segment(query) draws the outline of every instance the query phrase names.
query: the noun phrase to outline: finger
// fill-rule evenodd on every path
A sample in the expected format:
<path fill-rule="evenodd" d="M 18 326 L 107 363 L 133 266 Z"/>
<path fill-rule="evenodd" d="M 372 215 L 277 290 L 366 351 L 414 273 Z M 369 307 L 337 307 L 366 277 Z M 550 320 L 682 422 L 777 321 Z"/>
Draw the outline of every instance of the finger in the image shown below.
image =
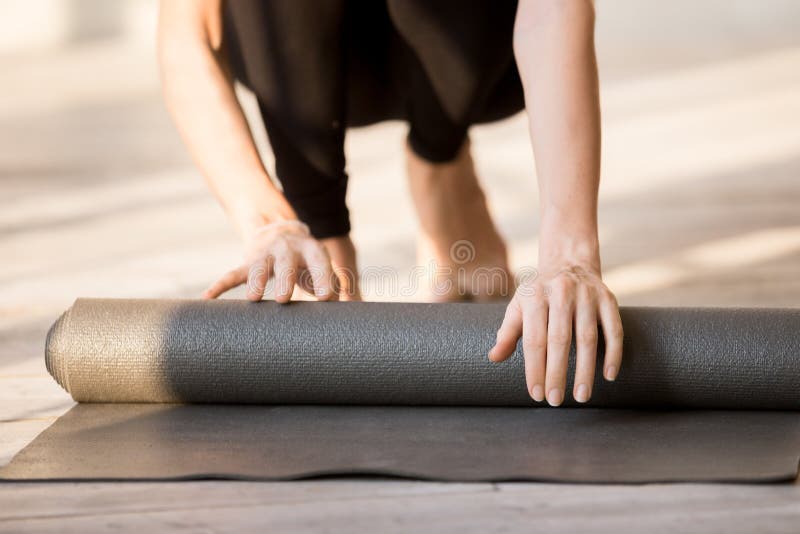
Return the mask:
<path fill-rule="evenodd" d="M 286 251 L 275 257 L 274 263 L 275 300 L 280 303 L 287 303 L 291 298 L 295 285 L 297 277 L 297 264 L 295 255 L 290 251 Z"/>
<path fill-rule="evenodd" d="M 208 288 L 204 292 L 202 296 L 205 299 L 214 299 L 225 292 L 246 282 L 248 274 L 248 267 L 244 265 L 228 272 L 219 279 Z"/>
<path fill-rule="evenodd" d="M 553 406 L 558 406 L 563 402 L 566 383 L 569 354 L 572 335 L 572 326 L 574 311 L 574 294 L 571 286 L 563 284 L 554 288 L 554 292 L 549 301 L 547 334 L 546 371 L 545 387 L 548 403 Z"/>
<path fill-rule="evenodd" d="M 300 266 L 298 270 L 297 281 L 297 286 L 305 293 L 310 296 L 314 296 L 314 286 L 312 278 L 312 274 L 304 267 Z"/>
<path fill-rule="evenodd" d="M 330 300 L 334 293 L 332 283 L 333 274 L 330 259 L 324 247 L 316 243 L 307 247 L 303 252 L 303 257 L 305 261 L 307 270 L 311 279 L 313 286 L 313 294 L 321 301 Z"/>
<path fill-rule="evenodd" d="M 349 267 L 343 266 L 337 266 L 333 268 L 334 274 L 334 280 L 335 290 L 338 296 L 337 298 L 342 301 L 361 301 L 361 296 L 359 286 L 358 272 Z"/>
<path fill-rule="evenodd" d="M 260 301 L 263 297 L 266 288 L 267 282 L 272 274 L 273 258 L 269 255 L 266 259 L 255 262 L 251 265 L 248 271 L 247 290 L 247 298 L 252 301 Z"/>
<path fill-rule="evenodd" d="M 597 313 L 597 302 L 593 295 L 588 289 L 585 288 L 579 292 L 575 312 L 576 367 L 573 394 L 576 401 L 582 403 L 587 402 L 591 396 L 596 366 L 598 334 Z"/>
<path fill-rule="evenodd" d="M 523 349 L 524 353 L 526 382 L 531 397 L 538 402 L 545 400 L 545 380 L 547 361 L 548 327 L 548 302 L 543 299 L 537 299 L 524 309 L 523 328 Z"/>
<path fill-rule="evenodd" d="M 605 379 L 611 381 L 615 380 L 620 370 L 622 358 L 623 338 L 623 327 L 616 298 L 609 292 L 600 299 L 599 305 L 600 319 L 605 340 L 604 367 L 604 375 Z"/>
<path fill-rule="evenodd" d="M 517 299 L 513 299 L 507 307 L 503 321 L 497 333 L 495 345 L 490 349 L 488 357 L 492 362 L 501 362 L 505 360 L 514 353 L 518 341 L 522 334 L 522 323 L 523 325 L 522 312 Z"/>

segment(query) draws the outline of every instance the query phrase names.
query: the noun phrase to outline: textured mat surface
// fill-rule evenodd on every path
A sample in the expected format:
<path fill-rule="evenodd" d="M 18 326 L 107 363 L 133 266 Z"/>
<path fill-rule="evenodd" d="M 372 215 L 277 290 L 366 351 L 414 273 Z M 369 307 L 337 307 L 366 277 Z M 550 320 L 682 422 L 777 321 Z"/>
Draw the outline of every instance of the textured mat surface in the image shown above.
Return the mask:
<path fill-rule="evenodd" d="M 162 479 L 216 477 L 263 479 L 288 479 L 322 475 L 373 474 L 448 480 L 548 480 L 598 482 L 696 481 L 776 481 L 796 478 L 800 447 L 800 310 L 623 308 L 622 313 L 626 336 L 622 371 L 616 383 L 597 382 L 589 407 L 555 409 L 538 406 L 526 395 L 520 351 L 504 364 L 491 364 L 486 357 L 504 313 L 502 304 L 423 304 L 303 303 L 281 306 L 269 302 L 211 301 L 80 300 L 56 322 L 47 339 L 47 368 L 79 404 L 24 449 L 0 473 L 4 479 Z"/>
<path fill-rule="evenodd" d="M 190 478 L 290 479 L 324 475 L 387 475 L 442 480 L 552 480 L 570 482 L 741 481 L 763 482 L 795 479 L 800 453 L 800 418 L 792 412 L 711 411 L 701 410 L 661 411 L 614 409 L 571 409 L 472 407 L 388 407 L 207 405 L 83 404 L 76 406 L 24 449 L 2 473 L 3 477 L 25 479 L 161 479 Z"/>
<path fill-rule="evenodd" d="M 47 367 L 56 379 L 78 402 L 163 402 L 455 405 L 533 406 L 525 389 L 521 351 L 506 362 L 494 365 L 486 358 L 504 314 L 504 304 L 463 304 L 297 303 L 283 307 L 272 302 L 221 301 L 81 300 L 60 318 L 49 334 L 46 351 Z M 800 410 L 800 310 L 627 308 L 622 310 L 625 333 L 624 360 L 618 380 L 610 384 L 598 379 L 590 405 L 608 407 L 673 407 Z"/>

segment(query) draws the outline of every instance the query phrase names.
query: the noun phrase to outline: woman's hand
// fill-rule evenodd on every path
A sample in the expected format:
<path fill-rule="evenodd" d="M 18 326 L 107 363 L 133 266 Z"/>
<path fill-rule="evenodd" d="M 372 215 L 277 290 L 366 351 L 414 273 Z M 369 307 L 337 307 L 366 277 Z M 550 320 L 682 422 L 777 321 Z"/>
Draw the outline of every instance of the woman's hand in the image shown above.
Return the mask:
<path fill-rule="evenodd" d="M 537 401 L 547 400 L 550 405 L 557 406 L 564 401 L 570 347 L 573 335 L 576 341 L 576 363 L 573 396 L 577 402 L 584 403 L 590 399 L 594 382 L 598 337 L 598 319 L 602 326 L 605 342 L 605 353 L 603 375 L 606 380 L 613 381 L 619 372 L 622 356 L 623 330 L 616 298 L 601 280 L 598 257 L 596 261 L 578 262 L 562 259 L 548 260 L 537 277 L 523 282 L 518 288 L 507 309 L 504 320 L 497 334 L 497 342 L 488 355 L 491 361 L 498 362 L 504 361 L 515 351 L 518 339 L 522 337 L 526 382 L 531 397 Z"/>
<path fill-rule="evenodd" d="M 570 344 L 574 334 L 577 349 L 574 397 L 579 403 L 589 401 L 594 380 L 599 319 L 605 336 L 604 375 L 608 381 L 615 379 L 620 367 L 622 346 L 622 327 L 616 300 L 601 279 L 597 224 L 597 212 L 601 149 L 599 85 L 594 44 L 595 13 L 592 2 L 520 1 L 514 30 L 514 52 L 524 90 L 540 192 L 540 276 L 521 284 L 510 304 L 489 358 L 493 361 L 503 361 L 513 353 L 518 339 L 522 336 L 527 388 L 537 402 L 546 398 L 551 405 L 560 405 L 564 400 Z"/>
<path fill-rule="evenodd" d="M 296 221 L 297 215 L 271 179 L 263 165 L 243 112 L 236 96 L 231 71 L 225 64 L 226 54 L 222 53 L 222 3 L 218 0 L 161 1 L 160 5 L 158 31 L 158 54 L 164 94 L 167 105 L 195 161 L 215 194 L 245 239 L 245 262 L 221 278 L 204 293 L 205 298 L 214 298 L 239 285 L 247 283 L 247 297 L 252 300 L 261 300 L 268 280 L 275 279 L 275 297 L 280 303 L 289 301 L 296 283 L 323 301 L 338 297 L 335 285 L 339 279 L 339 298 L 358 299 L 355 271 L 355 252 L 348 237 L 340 237 L 317 241 Z M 344 274 L 336 277 L 331 276 L 332 262 L 335 271 L 338 262 Z M 269 220 L 284 221 L 263 226 Z M 261 226 L 262 231 L 252 232 Z"/>
<path fill-rule="evenodd" d="M 244 263 L 226 274 L 204 292 L 203 297 L 209 299 L 215 298 L 227 291 L 242 284 L 247 283 L 247 299 L 257 301 L 262 300 L 268 281 L 274 280 L 276 301 L 282 303 L 289 302 L 296 284 L 321 301 L 339 298 L 340 284 L 332 266 L 331 258 L 325 245 L 311 236 L 306 226 L 298 221 L 290 220 L 265 225 L 246 238 L 246 250 Z"/>

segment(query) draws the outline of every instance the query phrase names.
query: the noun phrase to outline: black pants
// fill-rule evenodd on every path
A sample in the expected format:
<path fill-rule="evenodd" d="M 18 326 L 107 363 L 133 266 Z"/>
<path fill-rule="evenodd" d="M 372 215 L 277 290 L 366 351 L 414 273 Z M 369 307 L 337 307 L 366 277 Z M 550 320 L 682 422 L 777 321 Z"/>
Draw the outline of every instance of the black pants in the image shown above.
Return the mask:
<path fill-rule="evenodd" d="M 289 202 L 317 238 L 348 234 L 350 227 L 345 198 L 347 183 L 343 143 L 346 128 L 392 119 L 404 119 L 410 124 L 408 143 L 419 156 L 436 163 L 452 160 L 465 140 L 470 125 L 504 118 L 524 108 L 523 94 L 511 47 L 517 0 L 266 0 L 234 0 L 226 1 L 224 47 L 236 77 L 256 94 L 276 160 L 277 173 Z"/>

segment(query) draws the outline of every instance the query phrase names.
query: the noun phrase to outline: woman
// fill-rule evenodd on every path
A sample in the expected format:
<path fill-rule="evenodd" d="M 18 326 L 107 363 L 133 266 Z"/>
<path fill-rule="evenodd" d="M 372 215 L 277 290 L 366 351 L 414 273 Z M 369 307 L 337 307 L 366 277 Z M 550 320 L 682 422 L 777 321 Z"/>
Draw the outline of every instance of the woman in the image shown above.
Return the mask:
<path fill-rule="evenodd" d="M 590 399 L 595 371 L 599 322 L 605 338 L 604 378 L 614 381 L 621 364 L 622 328 L 616 298 L 602 282 L 597 227 L 597 198 L 600 162 L 600 130 L 598 85 L 594 43 L 594 7 L 590 0 L 528 0 L 500 2 L 449 0 L 275 0 L 268 2 L 257 0 L 162 0 L 159 25 L 159 55 L 166 102 L 195 160 L 244 239 L 247 260 L 206 290 L 208 299 L 246 282 L 249 299 L 261 300 L 268 279 L 275 279 L 275 300 L 287 303 L 298 281 L 319 299 L 359 299 L 357 278 L 341 273 L 356 273 L 356 254 L 349 235 L 343 143 L 346 128 L 398 117 L 410 124 L 406 152 L 408 179 L 421 226 L 420 252 L 443 267 L 454 266 L 450 251 L 456 241 L 467 238 L 476 248 L 470 267 L 508 270 L 505 247 L 492 222 L 472 164 L 468 134 L 469 125 L 506 117 L 525 107 L 528 113 L 540 191 L 540 246 L 538 276 L 518 286 L 488 357 L 497 363 L 509 357 L 522 337 L 527 388 L 532 398 L 558 406 L 564 401 L 570 343 L 574 332 L 577 350 L 573 397 L 580 403 Z M 236 78 L 255 92 L 273 150 L 282 191 L 273 184 L 260 159 L 232 87 Z M 499 288 L 487 283 L 466 289 L 479 298 L 496 296 Z"/>

